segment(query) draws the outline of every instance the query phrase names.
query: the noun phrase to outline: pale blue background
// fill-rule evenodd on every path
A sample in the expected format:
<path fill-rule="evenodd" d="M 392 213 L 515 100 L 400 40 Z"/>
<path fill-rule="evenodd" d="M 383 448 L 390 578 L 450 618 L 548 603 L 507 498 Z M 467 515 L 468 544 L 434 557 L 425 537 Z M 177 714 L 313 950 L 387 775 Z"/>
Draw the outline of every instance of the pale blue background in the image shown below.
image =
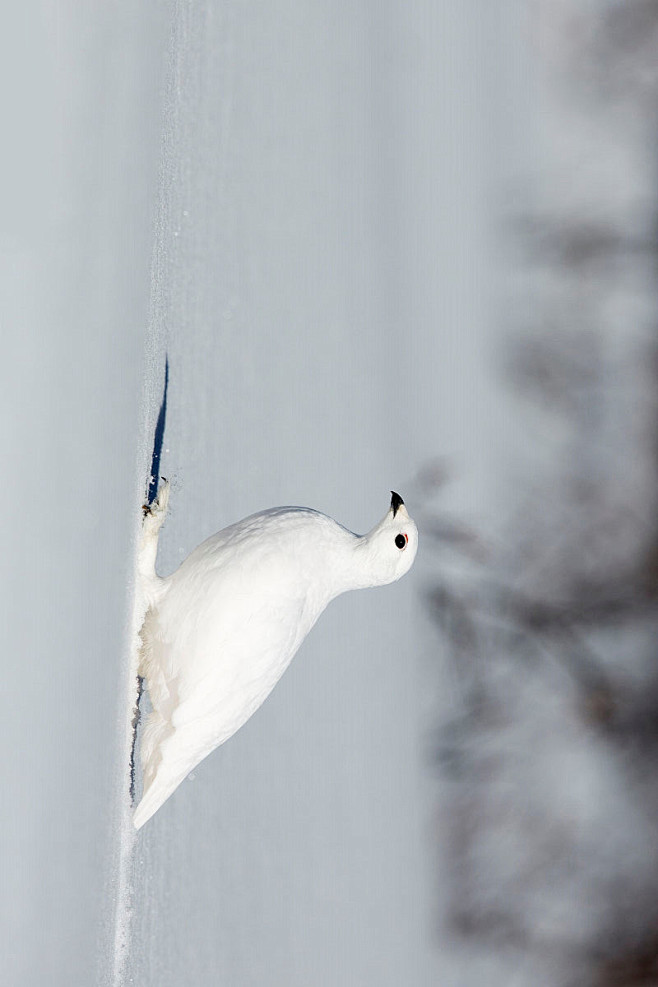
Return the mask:
<path fill-rule="evenodd" d="M 363 3 L 114 3 L 83 8 L 66 0 L 56 6 L 32 2 L 11 13 L 2 37 L 3 153 L 0 161 L 3 349 L 0 428 L 3 470 L 3 807 L 0 818 L 3 981 L 12 985 L 112 983 L 115 945 L 112 934 L 121 684 L 126 668 L 135 521 L 168 351 L 171 373 L 163 471 L 173 482 L 171 517 L 162 535 L 161 569 L 168 573 L 201 538 L 243 515 L 281 502 L 314 506 L 361 532 L 383 516 L 393 486 L 417 512 L 415 472 L 437 454 L 458 463 L 447 503 L 484 514 L 496 500 L 495 441 L 507 423 L 505 405 L 492 403 L 491 341 L 497 325 L 496 252 L 492 244 L 498 177 L 517 155 L 521 65 L 512 15 L 475 2 Z M 426 753 L 430 695 L 441 689 L 432 654 L 438 646 L 420 601 L 429 566 L 422 542 L 417 568 L 399 585 L 342 598 L 330 607 L 268 703 L 228 745 L 205 761 L 140 835 L 135 856 L 133 935 L 125 981 L 147 987 L 217 984 L 283 987 L 431 985 L 450 982 L 450 966 L 437 941 L 442 879 L 434 841 L 435 802 Z"/>

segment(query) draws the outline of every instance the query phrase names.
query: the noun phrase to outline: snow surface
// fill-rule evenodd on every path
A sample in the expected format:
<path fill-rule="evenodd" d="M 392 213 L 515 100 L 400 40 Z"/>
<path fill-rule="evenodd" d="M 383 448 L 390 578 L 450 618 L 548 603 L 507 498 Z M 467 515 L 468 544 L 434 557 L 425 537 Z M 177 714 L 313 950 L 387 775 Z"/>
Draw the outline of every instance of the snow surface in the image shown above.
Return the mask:
<path fill-rule="evenodd" d="M 2 35 L 3 150 L 0 172 L 4 196 L 0 233 L 3 345 L 0 427 L 2 458 L 3 573 L 2 802 L 0 838 L 3 854 L 0 915 L 3 983 L 21 985 L 94 984 L 99 961 L 99 931 L 112 912 L 108 884 L 113 868 L 110 849 L 117 810 L 113 773 L 118 741 L 120 662 L 127 640 L 140 393 L 152 247 L 152 207 L 157 176 L 164 11 L 127 2 L 85 9 L 65 1 L 56 5 L 29 3 L 6 10 Z"/>

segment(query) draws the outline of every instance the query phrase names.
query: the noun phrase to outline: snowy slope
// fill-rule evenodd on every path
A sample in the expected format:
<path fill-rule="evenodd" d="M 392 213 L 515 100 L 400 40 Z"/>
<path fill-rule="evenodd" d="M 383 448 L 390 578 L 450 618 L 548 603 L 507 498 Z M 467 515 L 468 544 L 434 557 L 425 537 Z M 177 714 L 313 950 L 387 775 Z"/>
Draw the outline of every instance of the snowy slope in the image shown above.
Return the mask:
<path fill-rule="evenodd" d="M 7 11 L 2 34 L 3 152 L 0 167 L 4 199 L 0 229 L 3 352 L 0 425 L 3 533 L 2 598 L 3 681 L 0 729 L 3 756 L 0 837 L 3 855 L 0 915 L 3 983 L 20 985 L 95 983 L 100 930 L 105 912 L 114 793 L 113 777 L 118 711 L 117 685 L 126 627 L 144 330 L 148 312 L 152 211 L 158 162 L 160 85 L 165 10 L 122 2 L 87 10 L 66 2 L 55 5 L 28 3 Z"/>

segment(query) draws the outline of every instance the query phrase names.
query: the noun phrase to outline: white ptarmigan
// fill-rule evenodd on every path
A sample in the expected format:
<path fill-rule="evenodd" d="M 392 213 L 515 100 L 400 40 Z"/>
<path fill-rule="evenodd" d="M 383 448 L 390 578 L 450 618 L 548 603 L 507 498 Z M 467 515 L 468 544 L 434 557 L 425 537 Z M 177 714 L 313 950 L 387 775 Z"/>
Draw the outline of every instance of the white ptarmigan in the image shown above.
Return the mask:
<path fill-rule="evenodd" d="M 158 498 L 145 513 L 138 562 L 139 579 L 147 608 L 140 634 L 141 644 L 139 674 L 146 679 L 152 707 L 142 737 L 143 796 L 134 814 L 134 826 L 139 829 L 161 806 L 193 768 L 213 750 L 234 734 L 265 700 L 327 604 L 344 591 L 389 584 L 410 570 L 418 548 L 418 531 L 400 496 L 394 492 L 385 518 L 366 535 L 357 536 L 324 514 L 308 508 L 280 507 L 255 514 L 215 534 L 198 546 L 171 576 L 162 579 L 155 574 L 157 543 L 169 500 L 169 485 L 164 481 Z"/>

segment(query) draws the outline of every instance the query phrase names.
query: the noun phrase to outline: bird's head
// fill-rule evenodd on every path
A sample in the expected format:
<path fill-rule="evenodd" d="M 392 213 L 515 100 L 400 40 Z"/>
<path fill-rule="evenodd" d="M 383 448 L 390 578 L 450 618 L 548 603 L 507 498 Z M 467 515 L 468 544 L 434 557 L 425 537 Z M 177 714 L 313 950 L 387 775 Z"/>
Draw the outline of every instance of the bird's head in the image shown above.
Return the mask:
<path fill-rule="evenodd" d="M 396 581 L 408 572 L 414 562 L 418 545 L 418 531 L 415 523 L 409 515 L 402 499 L 397 493 L 392 492 L 390 508 L 381 522 L 362 538 L 361 550 L 365 553 L 366 565 L 370 580 L 369 585 L 383 585 Z"/>

